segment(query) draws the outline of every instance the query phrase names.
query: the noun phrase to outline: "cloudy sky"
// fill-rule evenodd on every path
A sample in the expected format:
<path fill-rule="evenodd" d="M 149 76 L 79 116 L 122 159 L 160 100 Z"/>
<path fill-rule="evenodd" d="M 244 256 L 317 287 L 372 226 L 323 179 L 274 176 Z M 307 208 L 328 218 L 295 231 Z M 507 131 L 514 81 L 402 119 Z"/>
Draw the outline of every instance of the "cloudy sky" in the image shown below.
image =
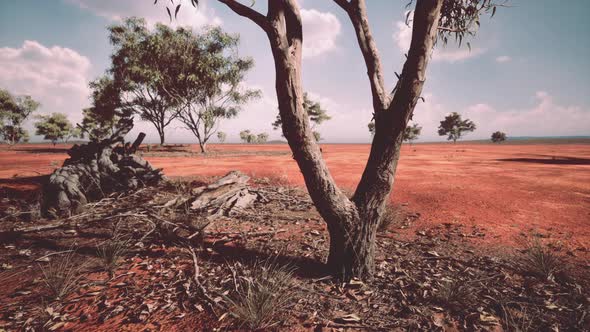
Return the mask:
<path fill-rule="evenodd" d="M 493 131 L 500 130 L 511 136 L 557 136 L 590 135 L 590 22 L 587 18 L 590 0 L 511 0 L 512 8 L 501 8 L 493 19 L 484 19 L 476 37 L 471 40 L 472 50 L 452 44 L 435 49 L 424 92 L 425 102 L 419 102 L 413 119 L 423 127 L 422 141 L 442 140 L 435 132 L 439 122 L 447 113 L 458 111 L 478 124 L 477 131 L 466 136 L 471 139 L 488 138 Z M 0 86 L 18 94 L 29 94 L 41 102 L 43 113 L 66 112 L 73 122 L 80 121 L 82 108 L 89 106 L 87 82 L 102 74 L 109 65 L 109 56 L 112 50 L 108 42 L 106 27 L 128 16 L 144 16 L 150 24 L 169 21 L 164 8 L 152 5 L 151 0 L 0 0 Z M 303 78 L 304 88 L 328 110 L 333 119 L 319 127 L 326 142 L 370 142 L 366 125 L 371 117 L 370 90 L 363 61 L 350 22 L 341 9 L 328 0 L 299 0 L 304 27 L 304 43 Z M 239 117 L 222 125 L 222 130 L 228 133 L 229 141 L 238 141 L 238 132 L 244 129 L 270 133 L 271 140 L 280 138 L 280 132 L 272 130 L 271 124 L 277 111 L 272 58 L 266 37 L 257 26 L 213 0 L 202 1 L 198 10 L 185 5 L 175 24 L 189 25 L 198 30 L 202 25 L 215 24 L 241 36 L 240 55 L 253 57 L 257 66 L 247 76 L 247 85 L 261 89 L 264 97 L 247 105 Z M 393 87 L 411 37 L 411 30 L 403 23 L 406 0 L 382 1 L 368 0 L 369 20 L 380 51 L 388 87 Z M 175 122 L 167 131 L 168 142 L 195 142 L 191 135 Z M 157 135 L 149 124 L 138 122 L 134 131 L 147 131 L 150 142 L 157 142 Z M 264 11 L 264 1 L 257 1 L 255 8 Z"/>

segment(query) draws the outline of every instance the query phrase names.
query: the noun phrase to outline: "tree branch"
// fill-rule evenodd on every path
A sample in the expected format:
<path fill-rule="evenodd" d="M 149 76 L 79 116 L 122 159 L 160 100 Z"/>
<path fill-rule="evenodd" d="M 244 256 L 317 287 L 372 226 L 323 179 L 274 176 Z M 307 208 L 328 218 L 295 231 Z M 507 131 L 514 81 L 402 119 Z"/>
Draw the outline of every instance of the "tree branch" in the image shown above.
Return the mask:
<path fill-rule="evenodd" d="M 344 9 L 347 13 L 355 30 L 358 43 L 364 58 L 370 83 L 373 100 L 373 106 L 375 113 L 384 110 L 388 107 L 390 96 L 385 92 L 383 75 L 381 63 L 377 47 L 370 30 L 367 14 L 365 0 L 352 0 L 350 3 L 345 0 L 334 0 L 334 2 Z"/>
<path fill-rule="evenodd" d="M 250 19 L 259 26 L 266 32 L 270 28 L 269 23 L 266 16 L 249 7 L 242 4 L 237 1 L 233 0 L 218 0 L 219 2 L 224 4 L 228 7 L 233 11 L 239 15 Z"/>

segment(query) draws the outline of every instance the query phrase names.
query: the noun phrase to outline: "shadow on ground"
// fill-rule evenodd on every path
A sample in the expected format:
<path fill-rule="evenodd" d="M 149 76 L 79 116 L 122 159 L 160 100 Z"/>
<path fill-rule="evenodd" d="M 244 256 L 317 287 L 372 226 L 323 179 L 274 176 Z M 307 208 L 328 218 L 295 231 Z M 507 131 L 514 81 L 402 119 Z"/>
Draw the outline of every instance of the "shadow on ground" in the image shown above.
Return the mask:
<path fill-rule="evenodd" d="M 540 164 L 561 165 L 590 165 L 590 159 L 583 158 L 567 157 L 545 156 L 547 158 L 511 158 L 497 159 L 497 161 L 511 162 L 534 163 Z"/>

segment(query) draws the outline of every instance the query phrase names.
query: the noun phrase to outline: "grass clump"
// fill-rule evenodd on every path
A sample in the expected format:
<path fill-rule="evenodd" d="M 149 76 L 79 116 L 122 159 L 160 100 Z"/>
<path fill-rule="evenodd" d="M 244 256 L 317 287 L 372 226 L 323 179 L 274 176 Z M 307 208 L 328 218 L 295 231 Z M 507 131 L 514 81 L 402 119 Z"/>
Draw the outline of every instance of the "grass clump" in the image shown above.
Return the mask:
<path fill-rule="evenodd" d="M 470 283 L 460 280 L 457 279 L 453 280 L 449 280 L 439 283 L 438 291 L 434 296 L 434 300 L 438 303 L 447 307 L 451 307 L 453 309 L 459 309 L 460 307 L 468 304 L 472 298 L 474 291 L 470 285 Z"/>
<path fill-rule="evenodd" d="M 114 236 L 114 237 L 104 242 L 97 247 L 97 253 L 102 262 L 104 268 L 109 274 L 112 277 L 122 258 L 128 253 L 130 244 L 130 240 L 122 238 L 118 236 Z"/>
<path fill-rule="evenodd" d="M 555 274 L 561 271 L 564 265 L 563 257 L 551 247 L 542 243 L 539 239 L 535 239 L 532 241 L 528 242 L 523 254 L 518 258 L 518 265 L 524 274 L 532 275 L 547 280 L 554 280 Z"/>
<path fill-rule="evenodd" d="M 287 266 L 283 266 L 272 262 L 258 262 L 249 270 L 242 268 L 235 273 L 234 280 L 234 292 L 226 300 L 229 306 L 229 312 L 235 320 L 237 324 L 241 328 L 245 327 L 252 330 L 261 330 L 271 328 L 279 324 L 285 311 L 290 305 L 294 295 L 291 289 L 293 278 L 293 269 Z"/>
<path fill-rule="evenodd" d="M 65 297 L 77 288 L 81 278 L 80 274 L 85 265 L 75 262 L 74 257 L 75 253 L 74 250 L 68 250 L 64 255 L 51 261 L 46 266 L 40 266 L 42 274 L 43 281 L 52 298 L 56 300 L 62 299 Z"/>

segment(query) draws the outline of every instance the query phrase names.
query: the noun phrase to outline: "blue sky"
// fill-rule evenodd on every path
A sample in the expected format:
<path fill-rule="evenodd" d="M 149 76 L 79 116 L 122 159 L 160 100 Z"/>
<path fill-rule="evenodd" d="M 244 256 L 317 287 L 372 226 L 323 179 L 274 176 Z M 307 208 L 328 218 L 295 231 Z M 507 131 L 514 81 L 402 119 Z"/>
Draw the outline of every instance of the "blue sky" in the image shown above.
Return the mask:
<path fill-rule="evenodd" d="M 590 22 L 587 18 L 590 2 L 585 0 L 512 0 L 509 8 L 501 8 L 493 19 L 484 19 L 477 35 L 471 42 L 471 52 L 450 42 L 446 47 L 437 47 L 429 68 L 424 94 L 427 102 L 418 105 L 413 119 L 423 127 L 422 141 L 441 140 L 435 129 L 446 113 L 457 111 L 477 122 L 478 130 L 466 138 L 488 138 L 493 130 L 501 130 L 512 136 L 543 136 L 590 135 Z M 80 121 L 81 109 L 89 105 L 87 83 L 101 74 L 108 67 L 111 50 L 105 27 L 127 16 L 144 16 L 150 24 L 168 19 L 163 7 L 153 6 L 150 0 L 0 0 L 0 86 L 18 94 L 29 94 L 42 102 L 41 113 L 64 112 L 74 121 Z M 319 127 L 327 142 L 368 142 L 370 138 L 366 125 L 371 117 L 370 92 L 365 69 L 352 27 L 341 9 L 328 0 L 302 0 L 301 4 L 304 27 L 304 50 L 303 71 L 304 89 L 321 102 L 334 118 Z M 215 24 L 241 36 L 240 54 L 253 57 L 256 64 L 244 84 L 263 90 L 263 98 L 247 105 L 239 118 L 221 124 L 231 141 L 238 141 L 238 132 L 244 129 L 271 133 L 271 139 L 281 137 L 270 125 L 276 113 L 273 64 L 267 40 L 258 27 L 215 1 L 203 1 L 198 10 L 185 6 L 175 24 L 190 25 L 197 29 L 205 24 Z M 388 86 L 394 87 L 396 71 L 401 71 L 404 50 L 411 36 L 409 28 L 403 24 L 406 0 L 392 1 L 367 0 L 369 19 L 381 56 Z M 167 133 L 170 142 L 195 142 L 194 138 L 178 124 L 172 124 Z M 156 142 L 157 136 L 149 124 L 138 121 L 135 131 L 147 131 L 149 140 Z M 264 1 L 257 1 L 255 8 L 264 11 Z"/>

